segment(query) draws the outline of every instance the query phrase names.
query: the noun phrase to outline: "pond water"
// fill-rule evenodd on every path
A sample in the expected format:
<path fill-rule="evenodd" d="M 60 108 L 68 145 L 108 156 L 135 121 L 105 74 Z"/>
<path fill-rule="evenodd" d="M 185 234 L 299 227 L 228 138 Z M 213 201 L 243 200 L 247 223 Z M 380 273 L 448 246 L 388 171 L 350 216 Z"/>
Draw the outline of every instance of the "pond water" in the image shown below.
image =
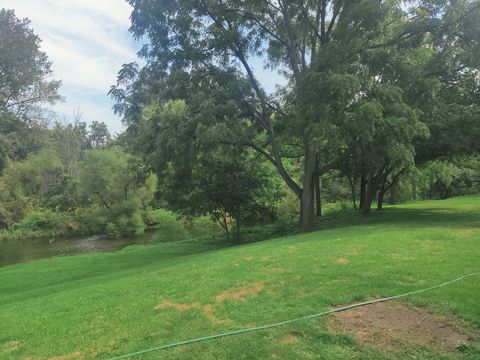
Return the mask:
<path fill-rule="evenodd" d="M 95 236 L 80 238 L 72 238 L 64 239 L 60 238 L 54 239 L 49 238 L 28 240 L 28 239 L 5 241 L 0 241 L 0 267 L 2 267 L 32 260 L 58 256 L 73 255 L 87 253 L 106 252 L 119 250 L 129 245 L 138 244 L 144 244 L 149 242 L 154 234 L 154 231 L 150 230 L 143 235 L 117 239 L 110 239 L 103 237 Z"/>

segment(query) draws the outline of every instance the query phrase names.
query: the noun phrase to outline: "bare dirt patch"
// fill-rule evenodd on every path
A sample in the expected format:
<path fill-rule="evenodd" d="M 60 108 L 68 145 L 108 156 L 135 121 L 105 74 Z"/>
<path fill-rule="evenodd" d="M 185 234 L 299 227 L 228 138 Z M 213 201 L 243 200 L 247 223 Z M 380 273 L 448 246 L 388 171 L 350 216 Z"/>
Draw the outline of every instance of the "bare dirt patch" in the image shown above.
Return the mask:
<path fill-rule="evenodd" d="M 158 304 L 154 308 L 155 310 L 172 309 L 179 311 L 186 311 L 192 309 L 196 309 L 201 310 L 207 319 L 214 324 L 222 324 L 231 323 L 231 320 L 218 318 L 215 314 L 215 305 L 219 305 L 228 300 L 235 301 L 244 301 L 259 294 L 263 289 L 264 286 L 262 282 L 258 282 L 252 285 L 241 288 L 229 289 L 216 296 L 215 303 L 211 304 L 202 305 L 198 303 L 177 303 L 165 300 Z"/>
<path fill-rule="evenodd" d="M 338 313 L 331 317 L 328 325 L 336 331 L 353 334 L 361 343 L 377 347 L 382 347 L 392 351 L 401 351 L 405 345 L 423 346 L 432 349 L 441 353 L 456 352 L 459 344 L 472 342 L 471 337 L 467 334 L 464 324 L 458 319 L 452 316 L 436 316 L 431 314 L 425 309 L 408 306 L 399 302 L 383 302 L 351 309 Z"/>
<path fill-rule="evenodd" d="M 217 317 L 216 317 L 213 306 L 214 305 L 208 304 L 204 306 L 202 310 L 205 315 L 209 321 L 215 324 L 223 324 L 230 323 L 231 321 L 227 319 L 221 319 Z"/>
<path fill-rule="evenodd" d="M 280 339 L 279 343 L 283 345 L 295 344 L 299 340 L 297 336 L 290 334 L 285 336 Z"/>
<path fill-rule="evenodd" d="M 75 352 L 70 354 L 58 356 L 48 358 L 48 360 L 72 360 L 83 359 L 82 353 L 80 352 Z"/>
<path fill-rule="evenodd" d="M 227 300 L 244 301 L 249 298 L 258 295 L 262 290 L 264 286 L 262 282 L 258 282 L 253 285 L 235 289 L 231 289 L 227 290 L 216 296 L 216 303 L 222 303 Z"/>
<path fill-rule="evenodd" d="M 0 352 L 2 352 L 9 353 L 17 350 L 22 346 L 22 342 L 20 341 L 13 340 L 7 342 L 2 345 L 0 345 Z"/>
<path fill-rule="evenodd" d="M 155 310 L 172 308 L 178 310 L 183 311 L 191 309 L 197 309 L 201 306 L 197 303 L 183 303 L 185 304 L 179 303 L 175 303 L 168 301 L 162 301 L 162 302 L 158 304 L 153 308 L 157 309 Z"/>
<path fill-rule="evenodd" d="M 351 262 L 347 259 L 342 257 L 338 259 L 337 258 L 336 263 L 342 265 L 346 265 L 350 263 Z"/>

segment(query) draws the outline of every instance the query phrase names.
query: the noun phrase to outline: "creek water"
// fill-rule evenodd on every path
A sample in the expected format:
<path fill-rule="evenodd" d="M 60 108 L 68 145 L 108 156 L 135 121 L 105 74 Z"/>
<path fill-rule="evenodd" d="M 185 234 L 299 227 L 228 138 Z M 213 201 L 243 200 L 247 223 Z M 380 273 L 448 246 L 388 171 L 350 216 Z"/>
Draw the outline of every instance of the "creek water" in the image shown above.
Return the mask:
<path fill-rule="evenodd" d="M 107 252 L 119 250 L 129 245 L 138 244 L 144 244 L 149 242 L 154 234 L 154 231 L 150 230 L 139 236 L 135 236 L 116 239 L 110 239 L 99 236 L 94 236 L 79 238 L 59 238 L 30 239 L 0 241 L 0 267 L 16 264 L 33 260 L 58 256 L 74 255 L 86 253 Z"/>

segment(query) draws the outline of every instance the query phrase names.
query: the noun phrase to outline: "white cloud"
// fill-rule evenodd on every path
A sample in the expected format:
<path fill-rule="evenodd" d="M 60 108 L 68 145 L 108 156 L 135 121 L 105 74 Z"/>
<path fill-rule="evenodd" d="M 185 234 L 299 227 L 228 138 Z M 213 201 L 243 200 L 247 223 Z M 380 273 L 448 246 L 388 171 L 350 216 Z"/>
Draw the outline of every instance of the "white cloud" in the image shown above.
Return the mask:
<path fill-rule="evenodd" d="M 90 122 L 94 120 L 106 122 L 111 131 L 118 132 L 122 129 L 121 121 L 111 111 L 112 102 L 107 94 L 110 87 L 115 83 L 116 75 L 122 64 L 135 61 L 139 45 L 135 43 L 129 33 L 131 7 L 123 0 L 0 0 L 0 7 L 15 10 L 18 17 L 31 19 L 31 25 L 35 32 L 42 40 L 42 50 L 46 52 L 52 62 L 56 79 L 62 80 L 63 84 L 60 93 L 66 97 L 66 102 L 53 107 L 60 117 L 66 116 L 70 118 L 75 110 L 80 110 L 83 114 L 83 121 Z M 251 58 L 252 64 L 256 74 L 262 81 L 269 93 L 273 92 L 277 84 L 284 85 L 287 81 L 275 71 L 264 69 L 262 58 Z"/>
<path fill-rule="evenodd" d="M 65 119 L 70 122 L 74 117 L 74 113 L 78 110 L 81 116 L 80 120 L 89 123 L 94 120 L 104 122 L 108 127 L 112 135 L 118 134 L 123 131 L 123 126 L 120 119 L 118 117 L 114 116 L 109 106 L 106 106 L 102 103 L 98 104 L 93 101 L 85 100 L 77 96 L 76 100 L 68 103 L 60 103 L 54 106 L 53 110 L 57 113 L 57 120 L 62 122 Z"/>
<path fill-rule="evenodd" d="M 66 103 L 55 106 L 57 110 L 61 109 L 62 113 L 71 114 L 75 108 L 80 107 L 86 121 L 99 120 L 108 122 L 112 130 L 119 131 L 118 120 L 111 110 L 111 102 L 107 95 L 108 90 L 115 81 L 117 72 L 122 64 L 136 60 L 136 46 L 128 32 L 131 7 L 123 0 L 0 0 L 0 7 L 15 10 L 17 16 L 22 18 L 26 17 L 31 20 L 31 27 L 42 40 L 42 50 L 46 52 L 53 64 L 54 77 L 63 81 L 64 87 L 59 91 L 66 96 Z"/>

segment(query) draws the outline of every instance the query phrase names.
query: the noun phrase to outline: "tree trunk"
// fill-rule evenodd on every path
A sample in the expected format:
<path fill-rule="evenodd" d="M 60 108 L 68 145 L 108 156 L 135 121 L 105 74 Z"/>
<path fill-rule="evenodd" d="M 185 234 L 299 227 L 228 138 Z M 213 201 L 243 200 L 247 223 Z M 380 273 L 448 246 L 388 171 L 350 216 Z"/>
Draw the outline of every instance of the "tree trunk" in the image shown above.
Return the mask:
<path fill-rule="evenodd" d="M 417 181 L 413 180 L 412 185 L 412 197 L 414 201 L 417 199 L 417 191 L 416 182 Z"/>
<path fill-rule="evenodd" d="M 303 190 L 302 194 L 301 205 L 301 231 L 307 231 L 311 230 L 314 224 L 314 209 L 313 190 L 311 187 Z"/>
<path fill-rule="evenodd" d="M 377 210 L 382 210 L 383 208 L 384 197 L 386 192 L 386 189 L 380 189 L 378 193 L 377 200 Z"/>
<path fill-rule="evenodd" d="M 315 218 L 315 213 L 314 198 L 315 194 L 314 187 L 314 182 L 316 163 L 316 154 L 309 150 L 306 145 L 304 168 L 303 188 L 300 199 L 301 205 L 301 231 L 307 231 L 311 230 L 314 224 Z"/>
<path fill-rule="evenodd" d="M 317 217 L 321 217 L 322 213 L 321 194 L 321 177 L 319 176 L 318 175 L 315 179 L 315 190 L 316 210 L 316 215 Z"/>
<path fill-rule="evenodd" d="M 375 196 L 375 194 L 373 193 L 368 192 L 365 197 L 365 200 L 361 209 L 363 215 L 368 215 L 370 212 L 371 207 Z"/>
<path fill-rule="evenodd" d="M 360 201 L 359 208 L 361 210 L 363 209 L 366 198 L 366 189 L 367 183 L 366 176 L 364 175 L 361 176 L 360 185 L 360 196 L 359 203 Z"/>
<path fill-rule="evenodd" d="M 357 210 L 356 199 L 355 186 L 354 181 L 351 176 L 348 176 L 349 183 L 351 188 L 352 200 L 353 206 L 355 210 Z"/>
<path fill-rule="evenodd" d="M 396 203 L 396 195 L 397 187 L 394 185 L 391 186 L 389 193 L 389 198 L 388 202 L 393 205 Z"/>
<path fill-rule="evenodd" d="M 368 215 L 370 212 L 371 207 L 375 196 L 378 190 L 378 183 L 373 176 L 369 176 L 369 178 L 367 182 L 365 197 L 362 205 L 361 210 L 364 215 Z"/>

